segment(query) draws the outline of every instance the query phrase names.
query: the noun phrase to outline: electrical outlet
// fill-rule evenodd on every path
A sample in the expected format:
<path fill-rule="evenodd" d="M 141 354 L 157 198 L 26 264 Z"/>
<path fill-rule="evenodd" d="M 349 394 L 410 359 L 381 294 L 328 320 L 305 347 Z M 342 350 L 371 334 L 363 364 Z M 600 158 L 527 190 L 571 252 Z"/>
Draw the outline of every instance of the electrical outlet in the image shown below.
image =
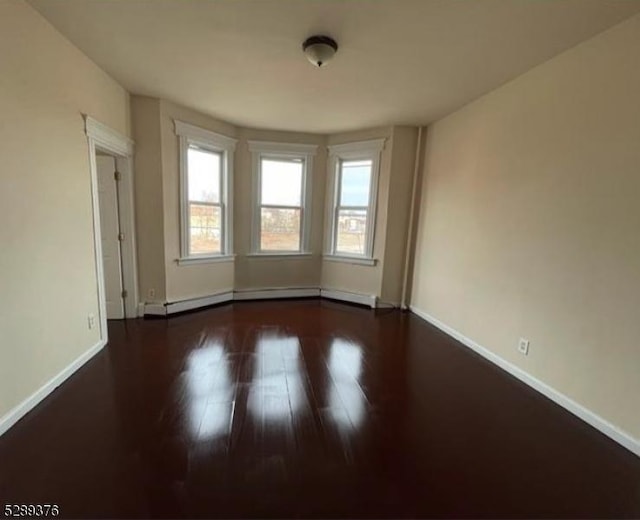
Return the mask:
<path fill-rule="evenodd" d="M 95 315 L 93 314 L 89 314 L 88 317 L 88 327 L 89 329 L 93 329 L 95 326 Z"/>
<path fill-rule="evenodd" d="M 525 338 L 520 338 L 519 341 L 518 346 L 517 348 L 520 353 L 524 355 L 528 355 L 529 347 L 529 340 Z"/>
<path fill-rule="evenodd" d="M 148 292 L 148 297 L 152 299 L 153 298 L 155 298 L 155 289 L 149 289 Z"/>

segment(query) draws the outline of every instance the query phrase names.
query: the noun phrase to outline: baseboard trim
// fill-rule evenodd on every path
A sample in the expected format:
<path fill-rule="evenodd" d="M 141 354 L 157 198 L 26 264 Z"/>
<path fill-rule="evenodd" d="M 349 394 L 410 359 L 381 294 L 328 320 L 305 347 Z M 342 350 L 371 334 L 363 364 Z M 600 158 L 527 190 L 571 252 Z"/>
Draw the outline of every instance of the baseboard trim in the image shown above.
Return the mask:
<path fill-rule="evenodd" d="M 376 296 L 349 292 L 331 289 L 322 289 L 320 292 L 321 297 L 336 300 L 359 304 L 373 308 L 376 308 L 377 302 Z"/>
<path fill-rule="evenodd" d="M 166 304 L 160 303 L 145 303 L 144 306 L 144 316 L 166 316 L 167 314 Z"/>
<path fill-rule="evenodd" d="M 557 390 L 497 355 L 436 318 L 410 305 L 411 312 L 428 322 L 510 374 L 595 428 L 636 455 L 640 458 L 640 439 L 636 439 L 630 434 L 614 425 L 594 412 L 588 409 Z"/>
<path fill-rule="evenodd" d="M 233 293 L 233 300 L 236 301 L 254 300 L 271 299 L 301 298 L 312 297 L 320 297 L 320 289 L 316 287 L 298 288 L 292 287 L 294 288 L 281 288 L 255 289 L 235 290 Z"/>
<path fill-rule="evenodd" d="M 167 316 L 178 313 L 227 302 L 236 301 L 319 297 L 359 304 L 373 308 L 377 308 L 377 297 L 373 295 L 368 295 L 328 289 L 321 289 L 317 287 L 289 287 L 285 288 L 277 288 L 228 290 L 208 296 L 173 302 L 141 304 L 138 311 L 140 316 Z"/>
<path fill-rule="evenodd" d="M 60 372 L 52 378 L 30 396 L 23 401 L 0 418 L 0 435 L 2 435 L 32 410 L 93 357 L 108 343 L 104 340 L 100 340 L 77 358 Z"/>
<path fill-rule="evenodd" d="M 223 292 L 208 296 L 173 302 L 170 302 L 165 305 L 165 309 L 166 315 L 169 315 L 208 306 L 231 301 L 234 299 L 234 292 L 230 289 Z"/>

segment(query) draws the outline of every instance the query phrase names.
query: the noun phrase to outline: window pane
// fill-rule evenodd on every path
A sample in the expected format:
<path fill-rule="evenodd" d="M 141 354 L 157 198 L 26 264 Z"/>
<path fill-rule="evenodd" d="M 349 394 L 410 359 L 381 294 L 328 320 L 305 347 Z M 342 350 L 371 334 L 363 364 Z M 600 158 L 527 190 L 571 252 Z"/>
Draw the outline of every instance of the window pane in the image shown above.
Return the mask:
<path fill-rule="evenodd" d="M 366 230 L 367 210 L 339 210 L 338 215 L 338 223 L 336 231 L 336 252 L 342 253 L 365 255 Z"/>
<path fill-rule="evenodd" d="M 189 203 L 190 248 L 189 249 L 189 254 L 216 254 L 221 253 L 221 207 L 193 203 Z"/>
<path fill-rule="evenodd" d="M 189 201 L 209 202 L 220 203 L 220 184 L 221 162 L 221 154 L 216 153 L 193 148 L 189 148 L 187 157 L 188 163 L 188 191 Z"/>
<path fill-rule="evenodd" d="M 343 161 L 341 164 L 341 179 L 340 206 L 368 206 L 369 202 L 369 196 L 372 162 L 370 159 L 365 161 Z"/>
<path fill-rule="evenodd" d="M 265 205 L 288 206 L 301 206 L 302 179 L 303 165 L 302 160 L 295 161 L 268 159 L 261 159 L 261 203 Z"/>
<path fill-rule="evenodd" d="M 300 221 L 301 213 L 300 209 L 289 209 L 261 208 L 261 239 L 260 248 L 264 251 L 300 251 Z"/>

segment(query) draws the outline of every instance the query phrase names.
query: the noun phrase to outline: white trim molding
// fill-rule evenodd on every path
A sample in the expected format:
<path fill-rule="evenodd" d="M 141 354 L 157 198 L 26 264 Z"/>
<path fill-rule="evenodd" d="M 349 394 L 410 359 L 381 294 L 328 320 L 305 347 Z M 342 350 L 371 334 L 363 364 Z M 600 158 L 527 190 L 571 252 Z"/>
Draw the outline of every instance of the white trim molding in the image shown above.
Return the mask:
<path fill-rule="evenodd" d="M 326 254 L 322 256 L 324 260 L 335 262 L 348 263 L 358 265 L 371 266 L 375 266 L 377 263 L 377 259 L 373 258 L 369 258 L 356 256 L 338 255 L 330 254 Z"/>
<path fill-rule="evenodd" d="M 379 299 L 375 296 L 330 289 L 322 289 L 318 287 L 274 287 L 272 288 L 240 289 L 236 290 L 228 289 L 215 294 L 191 299 L 162 303 L 154 302 L 140 305 L 139 316 L 160 316 L 166 317 L 176 313 L 192 310 L 217 304 L 235 301 L 287 299 L 292 298 L 324 298 L 358 304 L 372 308 L 377 308 Z"/>
<path fill-rule="evenodd" d="M 301 298 L 318 297 L 320 296 L 320 289 L 316 287 L 300 288 L 290 287 L 292 288 L 247 289 L 235 290 L 233 298 L 236 301 L 272 299 Z"/>
<path fill-rule="evenodd" d="M 328 146 L 329 156 L 338 156 L 342 158 L 359 158 L 364 155 L 379 153 L 384 149 L 386 138 L 381 138 L 372 140 L 353 142 Z"/>
<path fill-rule="evenodd" d="M 88 115 L 84 115 L 85 125 L 85 134 L 92 139 L 98 146 L 107 148 L 110 151 L 122 156 L 132 156 L 134 152 L 134 141 L 112 129 Z"/>
<path fill-rule="evenodd" d="M 234 297 L 233 290 L 229 289 L 213 295 L 174 302 L 170 302 L 165 305 L 166 313 L 168 315 L 222 303 L 232 301 Z"/>
<path fill-rule="evenodd" d="M 201 264 L 205 264 L 227 262 L 234 262 L 236 255 L 231 254 L 229 255 L 198 256 L 193 256 L 184 258 L 180 258 L 175 261 L 181 266 L 186 265 Z"/>
<path fill-rule="evenodd" d="M 267 259 L 280 260 L 287 259 L 285 260 L 294 259 L 308 259 L 317 256 L 310 252 L 291 253 L 289 252 L 278 253 L 276 252 L 270 252 L 268 253 L 250 253 L 243 256 L 252 259 Z"/>
<path fill-rule="evenodd" d="M 305 155 L 306 156 L 315 156 L 319 145 L 311 144 L 287 143 L 262 141 L 248 140 L 248 148 L 251 153 L 276 153 L 281 155 L 285 155 L 289 154 L 295 156 Z"/>
<path fill-rule="evenodd" d="M 235 301 L 276 299 L 297 298 L 320 297 L 320 289 L 316 287 L 290 287 L 284 288 L 244 289 L 240 290 L 226 289 L 220 292 L 206 296 L 189 299 L 163 303 L 150 303 L 144 304 L 141 310 L 141 316 L 158 316 L 165 317 L 174 314 L 218 304 Z"/>
<path fill-rule="evenodd" d="M 410 305 L 410 311 L 477 353 L 500 368 L 562 407 L 633 453 L 640 457 L 640 440 L 629 434 L 559 391 L 526 372 L 520 368 L 506 360 L 434 317 Z"/>
<path fill-rule="evenodd" d="M 343 301 L 367 306 L 373 309 L 377 307 L 377 297 L 374 295 L 368 295 L 332 289 L 321 289 L 321 297 L 329 299 Z"/>
<path fill-rule="evenodd" d="M 214 143 L 222 149 L 229 149 L 234 152 L 238 140 L 231 137 L 214 132 L 188 123 L 177 120 L 174 120 L 175 130 L 176 135 L 186 137 L 194 141 L 198 141 L 206 143 Z"/>
<path fill-rule="evenodd" d="M 106 344 L 106 340 L 101 340 L 87 350 L 30 396 L 12 409 L 0 418 L 0 436 L 4 433 L 32 410 L 78 370 L 97 354 Z"/>
<path fill-rule="evenodd" d="M 144 306 L 143 316 L 167 316 L 167 311 L 165 303 L 145 303 Z"/>

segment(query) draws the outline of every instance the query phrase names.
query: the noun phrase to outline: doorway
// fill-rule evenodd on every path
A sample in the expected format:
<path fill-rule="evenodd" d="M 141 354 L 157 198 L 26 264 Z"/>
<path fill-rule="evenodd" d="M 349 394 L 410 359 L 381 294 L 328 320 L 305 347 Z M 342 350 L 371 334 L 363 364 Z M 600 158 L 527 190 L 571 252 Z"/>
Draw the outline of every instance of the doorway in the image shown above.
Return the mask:
<path fill-rule="evenodd" d="M 133 141 L 92 118 L 85 115 L 85 127 L 89 148 L 95 262 L 98 294 L 100 337 L 106 343 L 108 338 L 107 319 L 137 318 L 138 314 L 137 266 L 135 239 L 133 162 Z"/>
<path fill-rule="evenodd" d="M 96 154 L 96 159 L 102 254 L 107 319 L 125 319 L 125 300 L 126 292 L 122 277 L 122 268 L 121 243 L 124 239 L 124 234 L 121 230 L 120 219 L 118 179 L 119 173 L 116 167 L 116 158 L 98 150 Z"/>

